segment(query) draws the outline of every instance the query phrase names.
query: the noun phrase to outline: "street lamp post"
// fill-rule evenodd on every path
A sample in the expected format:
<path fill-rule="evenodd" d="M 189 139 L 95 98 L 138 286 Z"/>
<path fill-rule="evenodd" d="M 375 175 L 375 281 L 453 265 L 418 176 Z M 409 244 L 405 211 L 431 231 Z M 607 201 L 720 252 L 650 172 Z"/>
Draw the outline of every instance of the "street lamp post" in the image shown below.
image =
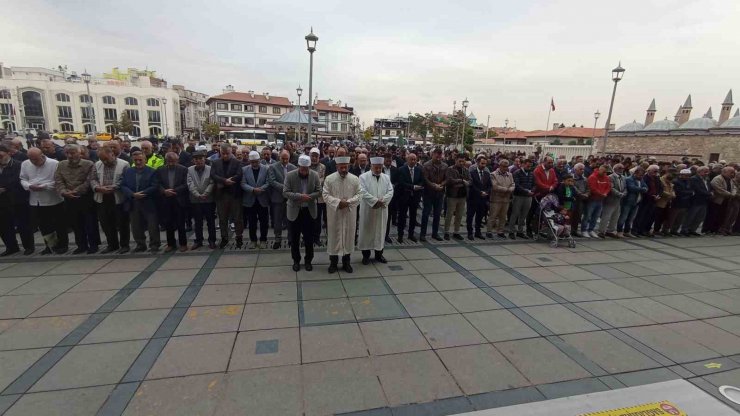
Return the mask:
<path fill-rule="evenodd" d="M 298 107 L 297 107 L 299 112 L 298 123 L 298 127 L 297 131 L 298 135 L 298 141 L 300 142 L 302 138 L 301 137 L 301 119 L 300 117 L 302 113 L 301 104 L 301 96 L 303 91 L 299 83 L 299 87 L 296 90 L 298 98 Z"/>
<path fill-rule="evenodd" d="M 409 143 L 410 134 L 410 130 L 411 118 L 412 114 L 409 110 L 407 118 L 407 120 L 406 143 Z"/>
<path fill-rule="evenodd" d="M 83 81 L 86 85 L 86 89 L 88 101 L 88 106 L 89 116 L 92 122 L 92 131 L 91 131 L 93 138 L 97 138 L 96 129 L 96 121 L 92 103 L 92 97 L 90 91 L 89 85 L 91 81 L 91 75 L 85 71 L 81 76 Z"/>
<path fill-rule="evenodd" d="M 313 64 L 313 54 L 316 50 L 316 46 L 318 38 L 313 32 L 312 27 L 310 32 L 305 38 L 307 45 L 307 49 L 310 54 L 309 88 L 308 125 L 307 139 L 307 143 L 310 143 L 312 139 L 312 120 L 313 104 L 312 95 L 313 97 L 312 88 Z"/>
<path fill-rule="evenodd" d="M 607 119 L 606 124 L 602 149 L 602 153 L 606 154 L 606 148 L 608 136 L 609 128 L 610 124 L 617 85 L 624 75 L 625 69 L 621 67 L 621 61 L 617 67 L 612 70 L 612 77 L 614 84 L 609 111 Z"/>
<path fill-rule="evenodd" d="M 168 133 L 167 112 L 167 98 L 163 98 L 162 101 L 164 109 L 164 137 L 166 140 Z"/>
<path fill-rule="evenodd" d="M 592 134 L 592 145 L 595 140 L 595 130 L 597 122 L 597 121 L 600 117 L 601 114 L 598 109 L 597 110 L 594 114 L 595 121 L 594 122 L 594 126 Z"/>
<path fill-rule="evenodd" d="M 462 133 L 460 141 L 460 150 L 464 149 L 465 136 L 467 124 L 467 119 L 466 112 L 469 102 L 467 98 L 464 98 L 466 99 L 462 102 L 463 118 Z"/>
<path fill-rule="evenodd" d="M 490 115 L 487 116 L 486 131 L 486 135 L 485 137 L 487 143 L 487 141 L 489 136 L 490 124 Z"/>

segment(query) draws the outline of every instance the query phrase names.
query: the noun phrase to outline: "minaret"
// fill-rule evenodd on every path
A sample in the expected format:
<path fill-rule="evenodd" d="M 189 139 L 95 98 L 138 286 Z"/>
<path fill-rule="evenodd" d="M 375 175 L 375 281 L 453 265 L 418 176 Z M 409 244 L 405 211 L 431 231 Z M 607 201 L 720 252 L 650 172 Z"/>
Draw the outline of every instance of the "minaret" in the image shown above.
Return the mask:
<path fill-rule="evenodd" d="M 680 105 L 674 117 L 674 121 L 677 122 L 679 122 L 681 116 L 682 108 Z"/>
<path fill-rule="evenodd" d="M 710 106 L 708 110 L 703 117 L 706 118 L 713 118 L 712 109 Z"/>
<path fill-rule="evenodd" d="M 679 125 L 681 125 L 689 120 L 692 108 L 691 97 L 691 95 L 689 95 L 686 100 L 680 111 L 680 116 L 678 121 Z"/>
<path fill-rule="evenodd" d="M 724 122 L 730 118 L 731 110 L 733 105 L 732 90 L 729 90 L 722 104 L 720 116 L 718 121 L 720 125 Z"/>
<path fill-rule="evenodd" d="M 656 111 L 656 108 L 655 99 L 652 99 L 651 103 L 647 111 L 646 117 L 645 121 L 644 126 L 647 126 L 653 123 Z"/>

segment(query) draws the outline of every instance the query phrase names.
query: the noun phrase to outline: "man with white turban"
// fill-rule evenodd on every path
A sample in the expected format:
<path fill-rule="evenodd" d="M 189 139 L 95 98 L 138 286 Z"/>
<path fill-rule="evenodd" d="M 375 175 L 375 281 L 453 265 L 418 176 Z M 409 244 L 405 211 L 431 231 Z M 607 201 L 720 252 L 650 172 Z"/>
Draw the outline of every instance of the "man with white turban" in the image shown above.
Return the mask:
<path fill-rule="evenodd" d="M 387 263 L 383 255 L 388 215 L 388 208 L 394 193 L 389 175 L 382 172 L 385 158 L 381 157 L 371 157 L 371 170 L 360 175 L 359 179 L 361 192 L 360 211 L 360 223 L 358 247 L 362 252 L 363 258 L 362 262 L 365 266 L 370 263 L 371 249 L 375 252 L 375 260 L 381 263 Z"/>
<path fill-rule="evenodd" d="M 293 260 L 293 271 L 299 271 L 301 258 L 300 251 L 300 238 L 303 234 L 305 253 L 304 259 L 306 271 L 312 271 L 313 248 L 314 242 L 314 224 L 318 219 L 317 201 L 322 192 L 318 175 L 310 169 L 312 159 L 307 155 L 301 155 L 298 159 L 299 168 L 288 173 L 284 181 L 283 194 L 287 201 L 287 217 L 291 231 L 291 253 Z"/>
<path fill-rule="evenodd" d="M 327 214 L 327 251 L 330 257 L 329 274 L 338 271 L 338 257 L 342 255 L 342 267 L 345 272 L 352 273 L 353 269 L 350 264 L 350 256 L 354 249 L 354 241 L 356 228 L 357 208 L 361 197 L 359 180 L 357 176 L 349 173 L 349 166 L 350 158 L 345 156 L 335 158 L 337 171 L 326 177 L 322 192 L 322 196 L 326 204 Z"/>

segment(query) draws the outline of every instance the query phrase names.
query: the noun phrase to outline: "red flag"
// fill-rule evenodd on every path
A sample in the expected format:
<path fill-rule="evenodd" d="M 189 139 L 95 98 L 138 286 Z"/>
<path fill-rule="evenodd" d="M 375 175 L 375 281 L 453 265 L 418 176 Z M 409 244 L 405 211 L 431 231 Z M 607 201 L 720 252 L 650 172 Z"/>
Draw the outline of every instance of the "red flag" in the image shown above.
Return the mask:
<path fill-rule="evenodd" d="M 551 98 L 551 110 L 554 111 L 555 111 L 556 108 L 554 102 L 553 98 Z"/>

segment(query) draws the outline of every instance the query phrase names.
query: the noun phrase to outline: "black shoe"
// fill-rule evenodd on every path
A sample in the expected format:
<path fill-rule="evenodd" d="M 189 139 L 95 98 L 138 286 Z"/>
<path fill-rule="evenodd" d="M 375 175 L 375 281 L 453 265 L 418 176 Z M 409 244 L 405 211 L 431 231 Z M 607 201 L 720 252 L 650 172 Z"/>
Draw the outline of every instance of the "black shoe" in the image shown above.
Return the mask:
<path fill-rule="evenodd" d="M 87 254 L 96 254 L 98 251 L 99 250 L 98 247 L 92 247 L 94 248 L 90 248 L 87 250 Z"/>
<path fill-rule="evenodd" d="M 392 244 L 392 241 L 390 237 L 386 237 L 385 239 L 385 243 L 388 244 Z"/>
<path fill-rule="evenodd" d="M 236 237 L 235 242 L 235 248 L 237 249 L 241 249 L 243 246 L 243 239 L 240 237 Z"/>
<path fill-rule="evenodd" d="M 444 238 L 445 241 L 449 241 L 450 239 L 450 235 L 449 233 L 445 233 L 443 238 Z"/>
<path fill-rule="evenodd" d="M 336 273 L 338 269 L 337 264 L 330 264 L 329 268 L 328 269 L 328 273 L 331 274 Z"/>
<path fill-rule="evenodd" d="M 403 237 L 404 236 L 400 235 L 397 238 L 397 240 L 399 244 L 403 243 Z"/>
<path fill-rule="evenodd" d="M 281 248 L 281 241 L 275 241 L 272 246 L 272 249 L 276 250 Z"/>
<path fill-rule="evenodd" d="M 461 234 L 454 233 L 452 236 L 453 239 L 460 241 L 464 240 L 464 239 Z"/>
<path fill-rule="evenodd" d="M 485 237 L 480 233 L 476 233 L 475 236 L 475 238 L 483 240 L 485 240 Z"/>
<path fill-rule="evenodd" d="M 486 233 L 486 238 L 491 239 L 493 238 L 493 233 L 489 232 Z"/>
<path fill-rule="evenodd" d="M 470 234 L 467 236 L 468 240 L 473 241 L 474 239 L 473 235 Z"/>
<path fill-rule="evenodd" d="M 135 247 L 133 251 L 135 253 L 144 252 L 148 249 L 145 247 L 147 246 L 139 245 Z"/>
<path fill-rule="evenodd" d="M 60 255 L 65 254 L 69 251 L 68 247 L 62 247 L 64 248 L 60 248 L 52 249 L 52 250 L 54 253 Z"/>
<path fill-rule="evenodd" d="M 527 235 L 524 235 L 526 234 L 519 232 L 521 233 L 516 233 L 516 236 L 523 239 L 528 239 Z"/>
<path fill-rule="evenodd" d="M 378 263 L 386 264 L 387 262 L 387 261 L 383 255 L 377 255 L 379 256 L 375 256 L 375 261 L 380 262 Z"/>
<path fill-rule="evenodd" d="M 78 248 L 73 251 L 72 254 L 75 255 L 83 253 L 87 251 L 87 249 L 78 247 Z"/>
<path fill-rule="evenodd" d="M 425 236 L 420 236 L 419 239 L 420 242 L 427 242 L 427 240 Z"/>
<path fill-rule="evenodd" d="M 0 254 L 1 257 L 8 256 L 19 252 L 21 250 L 18 248 L 14 248 L 16 249 L 9 249 Z"/>
<path fill-rule="evenodd" d="M 688 235 L 691 236 L 697 237 L 698 236 L 702 236 L 702 234 L 695 232 L 689 232 Z"/>
<path fill-rule="evenodd" d="M 292 268 L 293 271 L 298 272 L 300 269 L 300 263 L 296 262 L 297 263 L 293 263 Z"/>
<path fill-rule="evenodd" d="M 109 246 L 107 247 L 101 251 L 101 254 L 106 254 L 114 252 L 118 250 L 119 249 Z"/>
<path fill-rule="evenodd" d="M 509 239 L 514 240 L 516 240 L 516 235 L 513 233 L 511 233 L 508 235 Z"/>
<path fill-rule="evenodd" d="M 353 273 L 353 269 L 350 263 L 344 263 L 343 266 L 343 270 L 348 273 Z"/>
<path fill-rule="evenodd" d="M 45 249 L 39 254 L 43 255 L 47 255 L 52 253 L 52 252 L 51 248 L 47 247 L 45 247 Z"/>
<path fill-rule="evenodd" d="M 433 235 L 432 238 L 437 241 L 443 241 L 443 239 L 438 235 Z"/>
<path fill-rule="evenodd" d="M 160 249 L 158 246 L 153 246 L 155 247 L 150 247 L 149 251 L 152 253 L 158 253 Z"/>
<path fill-rule="evenodd" d="M 228 240 L 222 239 L 219 245 L 220 250 L 221 249 L 224 249 L 228 244 Z"/>
<path fill-rule="evenodd" d="M 370 263 L 370 258 L 368 257 L 363 257 L 362 262 L 363 265 L 369 265 Z"/>
<path fill-rule="evenodd" d="M 28 248 L 23 251 L 23 255 L 26 256 L 33 254 L 35 250 L 32 248 Z"/>
<path fill-rule="evenodd" d="M 125 247 L 121 247 L 117 252 L 117 254 L 124 254 L 129 252 L 130 251 L 130 247 L 128 246 L 123 246 Z"/>
<path fill-rule="evenodd" d="M 305 263 L 304 268 L 305 266 L 305 270 L 310 272 L 311 271 L 313 270 L 312 264 L 310 263 Z"/>
<path fill-rule="evenodd" d="M 408 239 L 413 242 L 418 242 L 417 238 L 413 236 L 409 236 Z M 423 241 L 425 241 L 424 239 Z"/>

